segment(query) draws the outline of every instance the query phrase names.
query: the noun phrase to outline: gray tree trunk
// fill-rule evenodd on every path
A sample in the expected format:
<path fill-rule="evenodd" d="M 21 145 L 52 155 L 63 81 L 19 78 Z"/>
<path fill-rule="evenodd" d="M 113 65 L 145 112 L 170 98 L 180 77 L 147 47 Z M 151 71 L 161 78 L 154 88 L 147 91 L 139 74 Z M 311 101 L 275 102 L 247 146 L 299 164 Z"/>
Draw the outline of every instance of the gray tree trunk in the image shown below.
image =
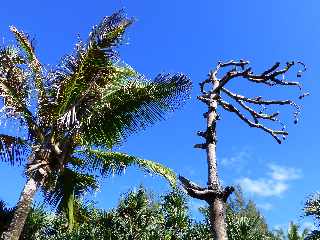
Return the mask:
<path fill-rule="evenodd" d="M 18 202 L 14 214 L 13 218 L 10 224 L 8 229 L 2 234 L 1 239 L 4 240 L 18 240 L 20 236 L 24 226 L 27 217 L 30 210 L 31 205 L 37 189 L 38 184 L 37 183 L 33 178 L 29 178 L 25 185 Z"/>
<path fill-rule="evenodd" d="M 216 136 L 216 122 L 218 118 L 217 109 L 217 102 L 215 99 L 219 95 L 211 94 L 210 98 L 212 99 L 209 105 L 207 116 L 207 137 L 206 137 L 208 172 L 208 187 L 218 192 L 222 191 L 219 180 L 217 167 L 216 148 L 217 139 Z M 225 202 L 223 198 L 219 193 L 209 202 L 210 219 L 212 232 L 213 232 L 217 240 L 227 240 L 228 238 L 227 234 L 226 215 Z"/>

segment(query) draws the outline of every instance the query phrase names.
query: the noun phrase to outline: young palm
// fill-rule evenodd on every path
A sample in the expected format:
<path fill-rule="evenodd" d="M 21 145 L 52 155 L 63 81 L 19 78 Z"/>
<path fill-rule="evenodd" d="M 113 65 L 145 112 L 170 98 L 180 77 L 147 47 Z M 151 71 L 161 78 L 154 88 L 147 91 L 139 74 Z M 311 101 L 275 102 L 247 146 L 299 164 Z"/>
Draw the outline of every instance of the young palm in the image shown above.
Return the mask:
<path fill-rule="evenodd" d="M 300 232 L 300 227 L 299 225 L 292 222 L 290 222 L 286 239 L 291 240 L 302 240 L 306 239 L 307 236 L 310 231 L 310 230 L 306 228 L 301 231 Z"/>
<path fill-rule="evenodd" d="M 119 143 L 130 134 L 142 129 L 160 119 L 166 111 L 171 111 L 178 107 L 188 96 L 191 85 L 190 81 L 185 75 L 158 75 L 153 82 L 147 81 L 129 66 L 121 62 L 115 49 L 121 42 L 123 34 L 132 21 L 124 16 L 121 11 L 105 18 L 98 26 L 94 27 L 86 43 L 79 41 L 74 54 L 66 56 L 58 68 L 46 74 L 37 58 L 31 42 L 25 34 L 14 27 L 10 27 L 18 43 L 18 47 L 3 47 L 0 52 L 0 92 L 4 107 L 2 113 L 5 118 L 18 120 L 25 130 L 27 136 L 0 135 L 2 153 L 0 158 L 13 164 L 26 160 L 25 172 L 27 179 L 11 223 L 7 231 L 2 234 L 3 239 L 18 239 L 27 216 L 35 193 L 41 188 L 49 202 L 59 204 L 60 209 L 65 208 L 70 218 L 69 224 L 72 228 L 73 200 L 82 193 L 97 186 L 95 175 L 96 170 L 105 175 L 112 172 L 119 173 L 129 165 L 134 164 L 148 171 L 152 171 L 166 177 L 171 182 L 175 182 L 175 175 L 168 169 L 157 163 L 116 152 L 112 152 L 111 148 Z"/>

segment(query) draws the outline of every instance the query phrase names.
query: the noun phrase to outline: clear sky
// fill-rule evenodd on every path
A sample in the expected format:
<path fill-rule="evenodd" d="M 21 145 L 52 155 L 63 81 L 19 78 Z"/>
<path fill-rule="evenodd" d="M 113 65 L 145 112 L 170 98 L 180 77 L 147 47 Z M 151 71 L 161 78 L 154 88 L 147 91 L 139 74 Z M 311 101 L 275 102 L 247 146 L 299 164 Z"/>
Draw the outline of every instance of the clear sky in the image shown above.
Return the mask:
<path fill-rule="evenodd" d="M 35 37 L 37 51 L 43 63 L 52 66 L 58 63 L 61 56 L 72 51 L 79 33 L 84 39 L 93 25 L 98 23 L 103 16 L 111 14 L 114 10 L 125 8 L 128 15 L 136 18 L 136 22 L 127 33 L 128 44 L 121 49 L 122 58 L 140 72 L 151 78 L 161 72 L 182 72 L 187 74 L 194 83 L 192 98 L 181 110 L 169 115 L 167 121 L 161 122 L 130 138 L 121 146 L 121 150 L 148 159 L 156 160 L 169 166 L 178 173 L 186 176 L 199 183 L 206 184 L 206 164 L 204 151 L 193 149 L 192 145 L 201 141 L 194 133 L 205 128 L 202 114 L 206 109 L 195 100 L 199 91 L 198 84 L 216 64 L 218 60 L 248 59 L 259 72 L 278 61 L 301 60 L 307 64 L 308 71 L 303 77 L 304 87 L 311 92 L 311 96 L 304 99 L 302 115 L 298 125 L 292 124 L 292 116 L 285 117 L 287 111 L 283 111 L 283 120 L 288 123 L 289 137 L 282 145 L 278 145 L 273 138 L 258 130 L 249 128 L 230 114 L 223 114 L 218 126 L 218 154 L 220 175 L 225 184 L 241 184 L 247 196 L 255 200 L 271 227 L 284 226 L 292 219 L 306 226 L 311 219 L 301 218 L 303 205 L 308 195 L 320 189 L 319 176 L 319 112 L 318 99 L 320 72 L 319 64 L 320 42 L 320 2 L 316 0 L 264 0 L 194 1 L 170 0 L 154 1 L 142 0 L 138 1 L 118 0 L 100 1 L 96 0 L 86 1 L 34 1 L 18 1 L 2 1 L 0 8 L 0 36 L 6 44 L 12 40 L 8 26 L 15 25 Z M 109 208 L 115 206 L 121 194 L 133 187 L 143 184 L 158 194 L 168 191 L 168 186 L 164 180 L 144 174 L 130 167 L 124 176 L 111 177 L 102 181 L 100 191 L 93 197 L 100 207 Z M 10 168 L 0 163 L 0 197 L 13 206 L 17 200 L 24 182 L 21 168 Z M 250 96 L 263 95 L 274 96 L 273 92 L 248 87 L 239 82 L 232 84 L 232 89 Z M 192 210 L 203 203 L 196 201 L 190 201 Z M 289 90 L 293 98 L 299 95 L 298 91 Z M 280 98 L 290 95 L 282 92 Z"/>

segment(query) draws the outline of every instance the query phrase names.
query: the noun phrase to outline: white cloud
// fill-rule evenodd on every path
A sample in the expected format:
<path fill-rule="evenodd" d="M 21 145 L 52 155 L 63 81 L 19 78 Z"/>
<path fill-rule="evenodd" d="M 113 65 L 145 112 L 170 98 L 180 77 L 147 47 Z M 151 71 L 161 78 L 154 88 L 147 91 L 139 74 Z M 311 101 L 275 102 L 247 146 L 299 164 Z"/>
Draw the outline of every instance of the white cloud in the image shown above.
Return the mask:
<path fill-rule="evenodd" d="M 313 222 L 310 222 L 306 221 L 308 222 L 303 222 L 301 225 L 301 229 L 299 230 L 303 231 L 304 229 L 308 229 L 312 231 L 315 230 L 315 226 Z"/>
<path fill-rule="evenodd" d="M 263 210 L 268 211 L 272 209 L 273 207 L 274 206 L 270 203 L 259 203 L 261 204 L 257 204 L 257 207 Z"/>
<path fill-rule="evenodd" d="M 240 167 L 244 165 L 242 164 L 247 161 L 250 157 L 251 156 L 249 151 L 246 149 L 239 151 L 236 155 L 229 157 L 225 157 L 221 159 L 221 164 L 226 167 L 229 166 L 236 166 Z"/>
<path fill-rule="evenodd" d="M 238 182 L 241 187 L 244 191 L 262 196 L 268 197 L 269 196 L 279 196 L 288 189 L 288 185 L 285 183 L 272 180 L 264 179 L 259 179 L 255 180 L 248 178 L 243 178 L 239 180 L 238 181 Z"/>
<path fill-rule="evenodd" d="M 283 181 L 293 180 L 301 178 L 301 170 L 296 168 L 280 166 L 275 164 L 270 164 L 269 167 L 271 171 L 269 174 L 274 180 Z"/>
<path fill-rule="evenodd" d="M 290 167 L 286 167 L 274 164 L 270 164 L 269 167 L 270 171 L 266 174 L 272 178 L 265 178 L 253 179 L 246 177 L 242 178 L 237 181 L 244 191 L 250 193 L 265 197 L 276 196 L 281 196 L 289 187 L 288 182 L 294 180 L 301 178 L 302 174 L 300 169 Z"/>

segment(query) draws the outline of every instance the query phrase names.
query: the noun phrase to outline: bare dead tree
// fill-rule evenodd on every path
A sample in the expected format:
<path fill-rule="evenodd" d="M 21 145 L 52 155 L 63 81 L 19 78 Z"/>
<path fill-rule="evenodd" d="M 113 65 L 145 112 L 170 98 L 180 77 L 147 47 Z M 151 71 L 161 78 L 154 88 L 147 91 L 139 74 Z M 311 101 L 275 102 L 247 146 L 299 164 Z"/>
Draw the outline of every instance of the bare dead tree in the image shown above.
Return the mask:
<path fill-rule="evenodd" d="M 299 81 L 291 81 L 286 79 L 286 74 L 296 65 L 303 67 L 297 73 L 298 79 L 306 69 L 305 65 L 301 62 L 287 62 L 285 66 L 281 69 L 280 62 L 276 63 L 270 68 L 260 74 L 255 74 L 249 66 L 249 62 L 244 60 L 232 61 L 226 62 L 219 62 L 216 68 L 210 72 L 209 77 L 200 83 L 200 87 L 201 95 L 196 98 L 208 106 L 208 110 L 204 115 L 207 123 L 207 127 L 206 131 L 200 131 L 196 134 L 205 139 L 205 143 L 197 144 L 193 147 L 206 150 L 207 155 L 208 173 L 208 180 L 207 187 L 202 187 L 181 176 L 179 178 L 184 188 L 191 197 L 206 201 L 209 205 L 211 226 L 212 232 L 216 240 L 224 240 L 228 239 L 225 218 L 226 213 L 225 210 L 227 199 L 234 190 L 233 186 L 222 187 L 219 180 L 217 167 L 216 148 L 217 141 L 216 126 L 219 115 L 217 111 L 219 107 L 234 114 L 251 128 L 258 128 L 269 134 L 280 144 L 288 134 L 284 126 L 279 119 L 279 112 L 269 112 L 268 107 L 273 106 L 286 105 L 294 107 L 294 123 L 297 123 L 300 110 L 300 106 L 291 100 L 275 100 L 265 99 L 261 96 L 253 97 L 244 96 L 230 91 L 226 87 L 229 82 L 241 78 L 246 80 L 250 83 L 263 85 L 268 87 L 283 86 L 297 86 L 302 93 L 302 87 Z M 271 122 L 277 122 L 282 128 L 276 129 L 267 126 Z M 298 97 L 301 99 L 310 93 L 303 93 Z M 218 76 L 220 72 L 224 72 L 223 77 Z"/>

